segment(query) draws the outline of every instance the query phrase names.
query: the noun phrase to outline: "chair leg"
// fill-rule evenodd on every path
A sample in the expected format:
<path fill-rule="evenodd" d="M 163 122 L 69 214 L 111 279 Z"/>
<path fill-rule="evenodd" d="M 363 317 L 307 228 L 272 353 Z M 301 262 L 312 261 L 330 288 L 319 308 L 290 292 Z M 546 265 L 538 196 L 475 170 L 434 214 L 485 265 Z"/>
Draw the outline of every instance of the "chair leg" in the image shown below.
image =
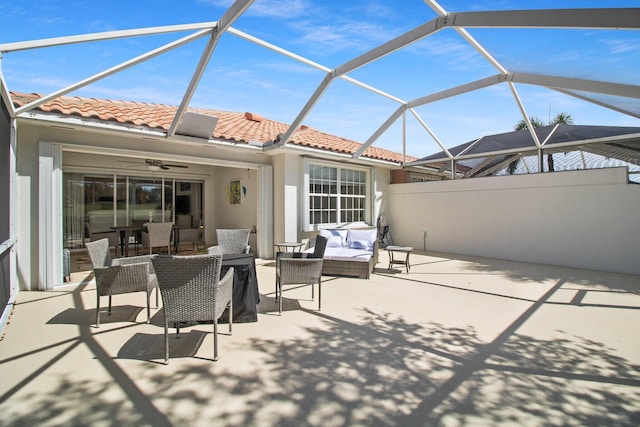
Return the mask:
<path fill-rule="evenodd" d="M 318 283 L 318 311 L 322 310 L 321 309 L 321 284 L 322 280 L 320 279 Z"/>
<path fill-rule="evenodd" d="M 278 293 L 279 311 L 280 316 L 282 312 L 282 305 L 283 307 L 282 298 L 282 284 L 280 283 L 278 283 Z"/>
<path fill-rule="evenodd" d="M 150 322 L 150 308 L 151 290 L 148 289 L 146 293 L 147 312 L 147 322 L 145 323 L 149 324 Z"/>
<path fill-rule="evenodd" d="M 233 314 L 233 300 L 232 297 L 229 303 L 229 326 L 229 333 L 231 336 L 232 332 Z"/>
<path fill-rule="evenodd" d="M 164 334 L 165 354 L 165 365 L 169 364 L 168 363 L 169 357 L 169 351 L 168 332 L 168 325 L 165 321 L 164 328 Z"/>
<path fill-rule="evenodd" d="M 214 359 L 212 360 L 217 361 L 218 359 L 218 340 L 217 332 L 218 326 L 217 319 L 214 319 L 213 326 L 214 324 Z"/>
<path fill-rule="evenodd" d="M 96 327 L 97 329 L 100 325 L 100 296 L 101 295 L 97 294 L 96 313 Z"/>
<path fill-rule="evenodd" d="M 160 291 L 159 287 L 156 287 L 156 307 L 154 308 L 158 309 L 159 307 L 159 297 Z"/>
<path fill-rule="evenodd" d="M 112 297 L 113 296 L 109 295 L 108 306 L 108 315 L 111 315 L 112 301 Z"/>

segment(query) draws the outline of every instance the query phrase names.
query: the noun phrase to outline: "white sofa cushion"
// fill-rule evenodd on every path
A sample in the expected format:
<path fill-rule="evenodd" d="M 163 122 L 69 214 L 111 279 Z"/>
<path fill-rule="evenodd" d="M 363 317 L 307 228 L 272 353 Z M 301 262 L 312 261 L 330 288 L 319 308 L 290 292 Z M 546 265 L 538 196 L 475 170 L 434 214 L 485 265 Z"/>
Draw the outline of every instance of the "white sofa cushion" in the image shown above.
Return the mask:
<path fill-rule="evenodd" d="M 365 230 L 349 230 L 347 244 L 348 247 L 352 249 L 361 249 L 365 250 L 372 251 L 374 243 L 377 237 L 377 229 L 367 229 Z"/>
<path fill-rule="evenodd" d="M 343 248 L 347 246 L 347 242 L 348 230 L 331 230 L 321 229 L 318 234 L 322 236 L 327 238 L 327 248 Z"/>
<path fill-rule="evenodd" d="M 329 260 L 344 261 L 348 261 L 369 262 L 369 261 L 373 255 L 372 251 L 355 249 L 345 248 L 327 247 L 324 254 L 323 259 Z"/>

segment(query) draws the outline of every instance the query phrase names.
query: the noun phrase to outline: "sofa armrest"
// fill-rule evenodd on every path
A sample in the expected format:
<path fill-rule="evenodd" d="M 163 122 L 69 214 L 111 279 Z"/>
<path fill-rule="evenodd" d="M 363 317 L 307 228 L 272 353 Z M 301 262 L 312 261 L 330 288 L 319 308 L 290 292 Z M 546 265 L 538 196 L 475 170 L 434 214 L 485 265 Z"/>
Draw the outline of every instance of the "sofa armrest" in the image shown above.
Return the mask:
<path fill-rule="evenodd" d="M 377 239 L 374 241 L 373 248 L 373 266 L 375 266 L 378 262 L 379 244 L 379 239 Z"/>

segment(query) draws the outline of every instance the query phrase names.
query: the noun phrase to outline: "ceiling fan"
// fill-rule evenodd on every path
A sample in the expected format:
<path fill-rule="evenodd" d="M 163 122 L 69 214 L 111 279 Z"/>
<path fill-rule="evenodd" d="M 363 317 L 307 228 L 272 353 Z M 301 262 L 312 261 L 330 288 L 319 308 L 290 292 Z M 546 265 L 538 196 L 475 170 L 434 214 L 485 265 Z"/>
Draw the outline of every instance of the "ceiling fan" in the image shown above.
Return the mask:
<path fill-rule="evenodd" d="M 187 168 L 189 167 L 185 165 L 171 164 L 167 164 L 165 163 L 161 160 L 145 159 L 145 163 L 147 167 L 150 171 L 168 170 L 171 168 Z"/>
<path fill-rule="evenodd" d="M 188 168 L 188 165 L 172 164 L 166 163 L 162 160 L 148 159 L 144 159 L 144 163 L 137 161 L 118 160 L 125 163 L 132 163 L 138 165 L 144 165 L 149 171 L 156 172 L 162 170 L 168 170 L 171 168 Z"/>

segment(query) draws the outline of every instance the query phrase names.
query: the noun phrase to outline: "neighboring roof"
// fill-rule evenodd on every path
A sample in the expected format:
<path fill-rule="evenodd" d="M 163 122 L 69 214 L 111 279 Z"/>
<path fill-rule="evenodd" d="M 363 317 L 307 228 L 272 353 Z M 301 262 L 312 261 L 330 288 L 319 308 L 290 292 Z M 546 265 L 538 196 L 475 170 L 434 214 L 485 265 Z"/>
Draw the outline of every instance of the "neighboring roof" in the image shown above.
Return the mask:
<path fill-rule="evenodd" d="M 130 101 L 119 101 L 91 98 L 61 96 L 35 108 L 43 113 L 66 116 L 72 116 L 123 125 L 132 125 L 167 132 L 170 127 L 177 110 L 177 106 Z M 247 112 L 245 113 L 196 108 L 188 108 L 192 112 L 218 117 L 218 123 L 212 136 L 213 138 L 238 143 L 258 142 L 264 145 L 277 141 L 279 135 L 285 133 L 290 125 L 265 118 L 257 114 Z M 336 153 L 352 155 L 362 147 L 361 143 L 337 136 L 325 133 L 303 125 L 295 131 L 290 139 L 290 144 Z M 402 154 L 388 150 L 370 146 L 362 155 L 367 158 L 398 163 L 402 163 Z M 43 96 L 42 95 L 11 92 L 11 97 L 16 107 L 21 107 Z M 406 161 L 412 161 L 417 159 L 407 155 Z"/>
<path fill-rule="evenodd" d="M 630 181 L 640 183 L 640 127 L 599 126 L 569 125 L 562 124 L 546 126 L 534 129 L 541 146 L 541 152 L 546 158 L 546 162 L 542 162 L 536 145 L 529 130 L 521 130 L 487 136 L 456 146 L 446 151 L 454 158 L 450 159 L 444 150 L 411 163 L 407 166 L 420 165 L 441 166 L 441 172 L 450 169 L 452 159 L 456 167 L 456 171 L 465 178 L 499 175 L 614 167 L 627 167 Z"/>
<path fill-rule="evenodd" d="M 633 163 L 640 164 L 640 127 L 596 126 L 559 124 L 541 127 L 534 130 L 545 151 L 554 151 L 561 150 L 560 146 L 584 144 L 596 146 L 599 154 L 604 155 Z M 448 149 L 449 153 L 455 157 L 491 156 L 507 151 L 520 150 L 524 152 L 536 150 L 536 145 L 528 129 L 509 132 L 486 136 Z M 420 159 L 415 163 L 428 163 L 432 161 L 440 161 L 448 159 L 447 153 L 441 152 Z M 589 151 L 588 146 L 584 151 Z"/>

